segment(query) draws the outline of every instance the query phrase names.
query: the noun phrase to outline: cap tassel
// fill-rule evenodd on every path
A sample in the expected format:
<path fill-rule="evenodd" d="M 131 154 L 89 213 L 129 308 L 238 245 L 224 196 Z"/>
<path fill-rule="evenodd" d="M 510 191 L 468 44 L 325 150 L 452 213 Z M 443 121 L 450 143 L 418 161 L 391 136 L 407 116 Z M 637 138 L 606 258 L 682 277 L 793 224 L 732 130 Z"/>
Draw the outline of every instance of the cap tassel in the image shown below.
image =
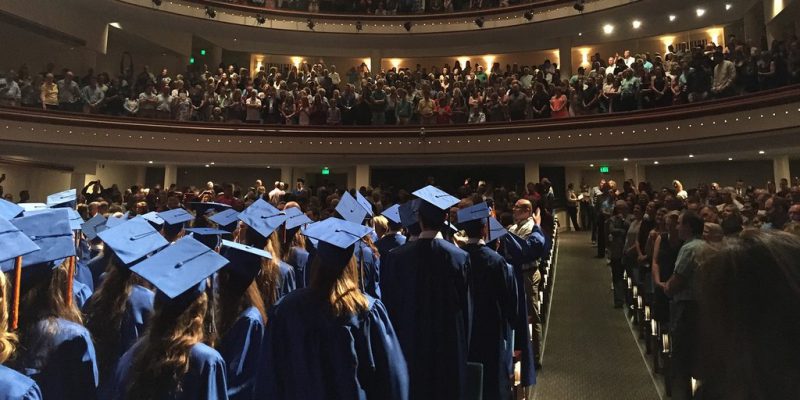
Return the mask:
<path fill-rule="evenodd" d="M 18 326 L 19 316 L 20 292 L 21 279 L 22 267 L 22 256 L 18 256 L 15 260 L 14 279 L 14 290 L 12 302 L 12 307 L 13 317 L 11 327 L 12 330 L 17 330 Z"/>
<path fill-rule="evenodd" d="M 68 258 L 68 273 L 67 288 L 66 299 L 65 299 L 67 306 L 71 306 L 73 299 L 73 287 L 75 271 L 76 256 L 72 256 Z"/>

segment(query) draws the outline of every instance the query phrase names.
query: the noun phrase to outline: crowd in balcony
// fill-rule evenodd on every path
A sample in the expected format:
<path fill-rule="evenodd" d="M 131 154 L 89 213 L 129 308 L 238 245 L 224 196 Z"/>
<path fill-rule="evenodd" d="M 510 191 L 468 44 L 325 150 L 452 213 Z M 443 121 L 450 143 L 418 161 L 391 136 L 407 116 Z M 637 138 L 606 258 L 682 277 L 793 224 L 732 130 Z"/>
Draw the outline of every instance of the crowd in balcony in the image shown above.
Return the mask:
<path fill-rule="evenodd" d="M 439 125 L 530 120 L 634 111 L 717 99 L 771 89 L 800 82 L 800 46 L 796 37 L 783 41 L 775 41 L 767 50 L 730 36 L 725 46 L 709 44 L 704 47 L 670 46 L 666 53 L 635 53 L 628 50 L 610 57 L 597 53 L 571 75 L 549 60 L 534 65 L 461 63 L 456 60 L 453 65 L 396 67 L 373 73 L 365 63 L 342 71 L 324 61 L 258 69 L 252 72 L 243 67 L 222 64 L 217 68 L 196 64 L 175 75 L 168 70 L 152 71 L 146 66 L 136 74 L 129 68 L 117 76 L 91 70 L 81 77 L 66 69 L 59 72 L 50 63 L 42 73 L 35 73 L 26 66 L 6 73 L 0 81 L 0 104 L 76 112 L 168 120 L 287 125 Z"/>
<path fill-rule="evenodd" d="M 227 0 L 228 3 L 232 3 L 263 7 L 270 9 L 278 9 L 298 11 L 357 14 L 390 15 L 421 13 L 439 13 L 485 9 L 511 6 L 517 4 L 532 3 L 532 0 L 390 0 L 254 0 Z"/>

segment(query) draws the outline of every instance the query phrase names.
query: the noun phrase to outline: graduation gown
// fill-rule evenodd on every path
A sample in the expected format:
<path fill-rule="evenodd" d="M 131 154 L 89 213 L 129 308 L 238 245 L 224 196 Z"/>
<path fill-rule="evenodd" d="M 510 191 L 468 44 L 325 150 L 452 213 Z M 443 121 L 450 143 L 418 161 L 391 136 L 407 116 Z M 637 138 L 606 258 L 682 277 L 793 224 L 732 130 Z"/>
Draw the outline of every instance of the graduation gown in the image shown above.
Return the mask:
<path fill-rule="evenodd" d="M 88 262 L 87 266 L 92 275 L 93 287 L 99 287 L 101 282 L 101 276 L 105 271 L 105 270 L 108 265 L 111 254 L 110 252 L 101 252 L 94 257 Z"/>
<path fill-rule="evenodd" d="M 410 397 L 415 400 L 438 399 L 458 399 L 464 397 L 470 325 L 470 303 L 467 281 L 469 266 L 469 255 L 451 243 L 441 239 L 418 239 L 397 248 L 390 253 L 382 270 L 381 285 L 383 299 L 395 329 L 409 368 L 410 382 Z"/>
<path fill-rule="evenodd" d="M 354 252 L 359 268 L 360 274 L 362 278 L 362 292 L 378 299 L 381 299 L 380 278 L 380 261 L 375 255 L 370 247 L 365 243 L 359 240 L 356 244 Z"/>
<path fill-rule="evenodd" d="M 189 400 L 208 400 L 227 399 L 227 391 L 225 363 L 220 354 L 212 348 L 202 343 L 197 343 L 191 348 L 189 358 L 189 368 L 181 381 L 182 391 L 174 396 L 163 395 L 162 399 Z M 135 352 L 141 345 L 141 341 L 122 356 L 116 370 L 111 386 L 112 398 L 116 400 L 124 400 L 128 380 L 131 375 L 131 368 Z"/>
<path fill-rule="evenodd" d="M 7 367 L 0 365 L 0 400 L 42 400 L 42 395 L 40 389 L 33 380 Z"/>
<path fill-rule="evenodd" d="M 90 294 L 94 292 L 94 281 L 92 273 L 88 265 L 89 260 L 85 260 L 82 258 L 78 258 L 80 259 L 76 259 L 76 269 L 75 280 L 80 282 L 86 286 Z"/>
<path fill-rule="evenodd" d="M 95 399 L 98 382 L 98 370 L 94 346 L 89 333 L 83 326 L 63 319 L 39 321 L 30 336 L 26 341 L 33 347 L 17 354 L 18 358 L 15 363 L 19 371 L 36 381 L 45 399 Z"/>
<path fill-rule="evenodd" d="M 263 365 L 262 361 L 263 353 L 263 340 L 265 327 L 263 318 L 255 307 L 250 307 L 243 311 L 235 323 L 221 339 L 218 350 L 225 362 L 227 370 L 227 395 L 232 400 L 245 400 L 261 398 L 255 392 L 256 383 Z"/>
<path fill-rule="evenodd" d="M 390 251 L 406 243 L 406 237 L 399 233 L 394 233 L 385 235 L 374 244 L 378 250 L 380 254 L 381 263 L 385 263 L 386 256 L 388 255 Z"/>
<path fill-rule="evenodd" d="M 306 287 L 310 281 L 309 271 L 307 267 L 309 259 L 309 252 L 304 249 L 298 247 L 294 247 L 289 251 L 291 252 L 287 262 L 293 267 L 295 273 L 296 287 L 298 289 Z"/>
<path fill-rule="evenodd" d="M 84 306 L 91 296 L 92 292 L 87 285 L 77 280 L 76 276 L 73 280 L 73 300 L 78 308 L 82 310 Z"/>
<path fill-rule="evenodd" d="M 265 386 L 258 391 L 259 398 L 276 400 L 315 399 L 380 400 L 409 400 L 406 365 L 393 328 L 383 304 L 378 300 L 368 296 L 368 310 L 358 315 L 335 318 L 327 312 L 327 307 L 307 288 L 295 291 L 282 299 L 270 309 L 265 341 L 264 379 L 260 380 Z"/>
<path fill-rule="evenodd" d="M 280 261 L 279 269 L 280 279 L 280 283 L 278 287 L 279 292 L 277 297 L 280 298 L 295 290 L 296 288 L 296 279 L 295 272 L 292 266 L 286 262 Z"/>
<path fill-rule="evenodd" d="M 517 320 L 517 284 L 513 269 L 500 254 L 482 244 L 470 243 L 462 248 L 470 254 L 469 286 L 473 301 L 472 328 L 468 361 L 483 364 L 483 399 L 510 399 L 512 395 L 512 383 L 510 378 L 513 373 L 513 325 Z"/>

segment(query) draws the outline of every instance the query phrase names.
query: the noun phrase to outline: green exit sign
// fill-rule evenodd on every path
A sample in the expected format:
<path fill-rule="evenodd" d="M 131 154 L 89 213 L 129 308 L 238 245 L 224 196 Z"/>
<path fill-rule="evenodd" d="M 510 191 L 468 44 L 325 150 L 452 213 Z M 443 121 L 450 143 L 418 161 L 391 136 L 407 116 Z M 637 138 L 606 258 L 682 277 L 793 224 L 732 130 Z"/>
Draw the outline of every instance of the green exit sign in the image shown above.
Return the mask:
<path fill-rule="evenodd" d="M 200 55 L 204 56 L 206 55 L 206 51 L 205 49 L 201 49 L 200 51 Z"/>
<path fill-rule="evenodd" d="M 330 171 L 328 167 L 323 167 L 321 171 L 321 174 L 324 175 L 329 175 L 330 173 Z"/>
<path fill-rule="evenodd" d="M 599 168 L 599 172 L 602 173 L 609 173 L 609 167 L 607 166 L 602 166 L 600 167 Z"/>

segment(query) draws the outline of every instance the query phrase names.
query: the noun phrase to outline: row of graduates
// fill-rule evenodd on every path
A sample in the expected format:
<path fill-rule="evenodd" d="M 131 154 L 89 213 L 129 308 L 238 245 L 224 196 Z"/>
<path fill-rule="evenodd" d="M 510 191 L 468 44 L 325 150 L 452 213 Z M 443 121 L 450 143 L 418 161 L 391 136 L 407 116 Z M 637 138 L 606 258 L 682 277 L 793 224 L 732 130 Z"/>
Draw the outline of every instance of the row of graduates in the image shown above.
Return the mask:
<path fill-rule="evenodd" d="M 393 230 L 379 241 L 362 222 L 371 211 L 359 198 L 342 199 L 337 210 L 341 217 L 313 223 L 291 203 L 283 212 L 260 200 L 240 214 L 218 203 L 195 204 L 196 217 L 182 208 L 133 218 L 96 217 L 84 223 L 71 207 L 17 210 L 9 204 L 0 204 L 0 233 L 0 266 L 14 278 L 9 286 L 14 296 L 2 296 L 3 359 L 12 369 L 0 366 L 0 398 L 202 399 L 207 398 L 461 398 L 465 392 L 467 359 L 484 365 L 484 393 L 487 398 L 509 398 L 512 349 L 523 350 L 523 384 L 536 382 L 528 341 L 523 289 L 513 268 L 493 248 L 500 247 L 516 265 L 538 256 L 545 241 L 541 235 L 527 241 L 507 235 L 487 246 L 481 238 L 492 238 L 494 220 L 484 202 L 459 215 L 469 239 L 464 251 L 444 239 L 453 232 L 446 227 L 444 210 L 459 201 L 430 186 L 414 193 L 421 198 L 385 211 Z M 397 232 L 401 221 L 406 228 L 408 240 Z M 8 333 L 9 308 L 13 333 Z M 19 351 L 11 350 L 18 336 Z M 194 218 L 193 228 L 183 227 Z"/>

